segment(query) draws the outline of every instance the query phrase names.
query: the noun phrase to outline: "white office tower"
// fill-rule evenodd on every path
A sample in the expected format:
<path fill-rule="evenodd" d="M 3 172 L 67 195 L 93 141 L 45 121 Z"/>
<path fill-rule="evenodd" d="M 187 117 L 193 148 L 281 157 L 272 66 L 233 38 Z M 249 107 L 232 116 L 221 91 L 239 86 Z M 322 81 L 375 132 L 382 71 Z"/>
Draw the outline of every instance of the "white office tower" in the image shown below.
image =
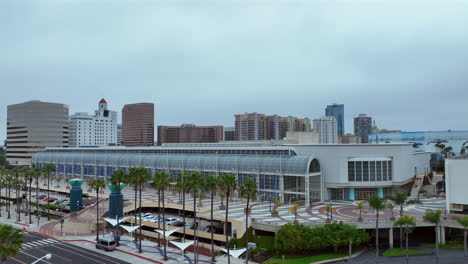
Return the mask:
<path fill-rule="evenodd" d="M 320 143 L 323 144 L 337 144 L 338 142 L 337 129 L 337 123 L 335 118 L 331 116 L 325 116 L 327 117 L 322 117 L 319 119 L 314 119 L 313 122 L 313 126 L 314 132 L 315 132 L 319 133 L 320 137 Z"/>
<path fill-rule="evenodd" d="M 103 98 L 99 103 L 99 109 L 95 111 L 94 117 L 86 113 L 77 113 L 70 117 L 70 141 L 69 146 L 72 147 L 101 146 L 105 146 L 117 144 L 117 112 L 108 110 L 106 101 Z"/>

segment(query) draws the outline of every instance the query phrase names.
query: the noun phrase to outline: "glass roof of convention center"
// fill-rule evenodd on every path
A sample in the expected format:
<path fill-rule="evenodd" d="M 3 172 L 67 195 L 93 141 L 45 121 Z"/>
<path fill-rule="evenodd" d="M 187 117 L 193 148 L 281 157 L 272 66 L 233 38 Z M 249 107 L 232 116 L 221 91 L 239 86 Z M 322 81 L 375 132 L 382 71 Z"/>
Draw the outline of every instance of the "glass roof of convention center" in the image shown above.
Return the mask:
<path fill-rule="evenodd" d="M 313 158 L 312 156 L 258 155 L 227 155 L 205 154 L 163 154 L 157 153 L 153 154 L 141 153 L 102 153 L 59 152 L 47 151 L 35 154 L 33 157 L 33 163 L 57 163 L 80 164 L 103 166 L 130 167 L 142 166 L 149 168 L 155 168 L 175 170 L 189 170 L 243 172 L 278 173 L 300 175 L 308 173 L 309 169 L 309 165 Z"/>

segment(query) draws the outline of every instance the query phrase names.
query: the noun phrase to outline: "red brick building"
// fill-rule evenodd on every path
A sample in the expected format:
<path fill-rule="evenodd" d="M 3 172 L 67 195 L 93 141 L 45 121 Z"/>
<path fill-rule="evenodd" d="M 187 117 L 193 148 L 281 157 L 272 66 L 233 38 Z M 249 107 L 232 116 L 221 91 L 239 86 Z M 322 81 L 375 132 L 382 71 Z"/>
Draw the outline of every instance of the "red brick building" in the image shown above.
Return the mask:
<path fill-rule="evenodd" d="M 158 126 L 158 145 L 161 145 L 165 143 L 213 143 L 223 141 L 223 135 L 224 131 L 223 126 L 196 126 L 192 124 L 184 124 L 180 126 Z"/>
<path fill-rule="evenodd" d="M 122 112 L 122 145 L 127 146 L 150 146 L 154 145 L 154 103 L 137 103 L 135 104 L 128 104 L 123 107 Z"/>

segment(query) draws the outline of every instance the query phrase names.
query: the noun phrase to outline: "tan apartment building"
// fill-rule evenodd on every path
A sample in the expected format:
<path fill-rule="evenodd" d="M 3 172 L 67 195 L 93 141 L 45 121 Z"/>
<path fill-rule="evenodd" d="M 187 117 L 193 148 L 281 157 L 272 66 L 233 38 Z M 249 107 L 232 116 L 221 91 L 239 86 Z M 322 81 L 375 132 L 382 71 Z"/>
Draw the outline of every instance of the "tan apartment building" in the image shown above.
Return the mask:
<path fill-rule="evenodd" d="M 35 100 L 7 106 L 7 150 L 6 157 L 10 165 L 15 166 L 29 166 L 31 163 L 31 158 L 34 153 L 42 151 L 47 147 L 68 147 L 69 137 L 69 129 L 68 125 L 69 109 L 68 105 L 56 103 L 43 102 Z"/>

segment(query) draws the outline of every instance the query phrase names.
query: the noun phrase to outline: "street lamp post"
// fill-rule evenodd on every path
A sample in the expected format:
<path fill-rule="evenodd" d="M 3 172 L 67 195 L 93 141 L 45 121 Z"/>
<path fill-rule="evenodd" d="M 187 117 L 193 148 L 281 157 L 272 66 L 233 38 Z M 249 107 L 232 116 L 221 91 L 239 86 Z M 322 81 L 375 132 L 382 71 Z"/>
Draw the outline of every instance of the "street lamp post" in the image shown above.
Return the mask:
<path fill-rule="evenodd" d="M 331 221 L 333 221 L 333 204 L 331 199 L 330 201 L 330 209 Z"/>

